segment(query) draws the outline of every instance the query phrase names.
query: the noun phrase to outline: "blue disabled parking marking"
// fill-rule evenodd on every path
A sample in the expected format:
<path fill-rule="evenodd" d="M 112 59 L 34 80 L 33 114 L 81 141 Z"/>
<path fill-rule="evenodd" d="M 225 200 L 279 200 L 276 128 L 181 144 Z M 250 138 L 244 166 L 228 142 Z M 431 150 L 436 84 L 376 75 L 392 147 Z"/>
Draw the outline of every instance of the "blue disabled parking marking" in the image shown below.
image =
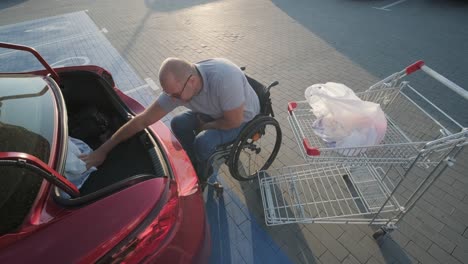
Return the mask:
<path fill-rule="evenodd" d="M 51 66 L 58 67 L 94 64 L 102 67 L 111 72 L 119 89 L 146 106 L 152 103 L 160 90 L 153 80 L 146 78 L 142 79 L 111 44 L 86 13 L 82 11 L 4 26 L 0 26 L 0 41 L 29 46 L 36 49 Z M 268 234 L 256 221 L 247 208 L 232 191 L 225 189 L 224 198 L 216 199 L 208 188 L 206 204 L 212 239 L 212 255 L 209 263 L 217 264 L 284 263 L 291 263 L 289 259 L 274 242 Z M 25 52 L 8 50 L 0 48 L 0 72 L 30 71 L 43 69 L 42 65 L 31 55 Z M 171 117 L 169 116 L 163 120 L 167 125 Z"/>
<path fill-rule="evenodd" d="M 131 96 L 147 107 L 156 96 L 155 89 L 149 86 L 147 81 L 141 79 L 133 69 L 110 43 L 99 29 L 85 12 L 81 11 L 67 14 L 24 22 L 0 27 L 0 41 L 33 47 L 40 53 L 49 64 L 55 67 L 60 67 L 76 65 L 98 65 L 111 72 L 119 89 L 125 92 L 138 88 L 138 93 L 131 93 Z M 14 51 L 0 48 L 0 72 L 29 71 L 43 69 L 42 65 L 30 54 L 22 51 Z"/>
<path fill-rule="evenodd" d="M 271 263 L 285 264 L 292 263 L 287 256 L 262 227 L 257 222 L 244 203 L 242 203 L 235 193 L 225 187 L 223 196 L 218 198 L 214 195 L 212 187 L 205 191 L 206 195 L 206 205 L 212 240 L 212 254 L 210 260 L 210 264 L 216 264 L 220 263 L 227 264 L 233 264 L 244 263 L 248 264 Z M 214 175 L 211 180 L 217 179 L 222 185 L 227 186 L 221 178 Z"/>

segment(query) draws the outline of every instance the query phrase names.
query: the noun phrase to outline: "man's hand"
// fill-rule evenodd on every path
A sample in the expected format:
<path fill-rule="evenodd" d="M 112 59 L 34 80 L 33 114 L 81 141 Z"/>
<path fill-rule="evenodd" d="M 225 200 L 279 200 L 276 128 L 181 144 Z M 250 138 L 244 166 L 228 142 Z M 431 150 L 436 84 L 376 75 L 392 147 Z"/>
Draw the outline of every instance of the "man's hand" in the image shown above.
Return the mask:
<path fill-rule="evenodd" d="M 101 165 L 104 161 L 105 160 L 107 155 L 99 150 L 97 150 L 92 152 L 86 155 L 87 154 L 80 155 L 79 158 L 86 163 L 86 168 L 88 169 L 92 167 L 97 167 Z"/>

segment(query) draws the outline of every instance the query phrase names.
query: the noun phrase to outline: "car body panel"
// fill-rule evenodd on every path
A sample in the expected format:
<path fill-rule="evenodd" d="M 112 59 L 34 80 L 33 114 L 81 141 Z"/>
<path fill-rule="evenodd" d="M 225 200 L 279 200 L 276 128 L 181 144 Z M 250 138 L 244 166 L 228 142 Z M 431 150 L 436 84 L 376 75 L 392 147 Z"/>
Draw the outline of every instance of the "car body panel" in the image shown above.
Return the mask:
<path fill-rule="evenodd" d="M 183 212 L 184 216 L 179 218 L 181 220 L 178 224 L 179 230 L 174 236 L 171 241 L 171 243 L 166 246 L 164 251 L 157 255 L 150 255 L 145 263 L 207 263 L 211 249 L 211 242 L 208 223 L 204 216 L 199 218 L 200 214 L 204 214 L 204 204 L 202 196 L 196 195 L 191 195 L 189 196 L 181 197 L 179 201 L 181 209 L 180 211 Z"/>
<path fill-rule="evenodd" d="M 144 219 L 161 198 L 155 195 L 147 195 L 151 193 L 162 193 L 168 180 L 164 178 L 154 178 L 140 183 L 79 209 L 72 210 L 67 214 L 48 223 L 34 231 L 27 239 L 23 239 L 0 252 L 0 263 L 31 263 L 39 260 L 44 263 L 75 263 L 80 261 L 84 258 L 91 261 L 95 261 L 114 246 Z M 27 248 L 27 254 L 24 253 Z"/>

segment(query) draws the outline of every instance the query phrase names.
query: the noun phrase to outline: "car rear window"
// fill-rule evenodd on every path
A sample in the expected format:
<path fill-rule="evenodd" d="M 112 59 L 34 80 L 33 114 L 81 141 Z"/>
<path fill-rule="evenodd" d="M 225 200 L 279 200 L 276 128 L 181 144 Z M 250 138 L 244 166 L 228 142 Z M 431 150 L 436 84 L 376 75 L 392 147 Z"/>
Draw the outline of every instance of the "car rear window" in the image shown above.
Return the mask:
<path fill-rule="evenodd" d="M 55 113 L 54 95 L 48 85 L 42 77 L 2 77 L 0 74 L 0 124 L 1 130 L 5 130 L 2 135 L 2 141 L 8 140 L 8 144 L 0 149 L 0 151 L 18 151 L 31 150 L 29 144 L 36 145 L 42 145 L 45 139 L 51 146 L 55 127 L 54 121 Z M 48 158 L 48 155 L 41 155 L 44 156 Z"/>
<path fill-rule="evenodd" d="M 55 106 L 53 93 L 42 77 L 27 77 L 5 76 L 0 75 L 0 152 L 22 152 L 34 155 L 46 163 L 49 161 L 55 126 Z M 0 165 L 0 234 L 12 231 L 23 222 L 33 203 L 42 182 L 41 178 L 30 171 L 20 167 L 8 167 Z"/>

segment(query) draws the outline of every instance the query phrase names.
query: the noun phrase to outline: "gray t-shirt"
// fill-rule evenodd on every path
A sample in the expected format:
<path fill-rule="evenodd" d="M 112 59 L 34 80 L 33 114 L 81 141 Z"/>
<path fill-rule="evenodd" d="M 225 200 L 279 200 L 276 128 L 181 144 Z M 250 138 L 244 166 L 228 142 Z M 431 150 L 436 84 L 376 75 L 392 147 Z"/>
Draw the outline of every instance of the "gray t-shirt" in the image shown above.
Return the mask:
<path fill-rule="evenodd" d="M 252 120 L 260 111 L 260 107 L 258 98 L 255 92 L 248 82 L 244 74 L 238 66 L 226 59 L 219 58 L 215 58 L 195 63 L 196 67 L 201 75 L 203 80 L 203 87 L 199 94 L 193 97 L 189 102 L 185 103 L 180 100 L 161 94 L 157 100 L 157 102 L 165 111 L 170 112 L 179 106 L 184 106 L 195 112 L 206 114 L 215 119 L 221 118 L 224 111 L 232 110 L 244 104 L 244 122 Z"/>

